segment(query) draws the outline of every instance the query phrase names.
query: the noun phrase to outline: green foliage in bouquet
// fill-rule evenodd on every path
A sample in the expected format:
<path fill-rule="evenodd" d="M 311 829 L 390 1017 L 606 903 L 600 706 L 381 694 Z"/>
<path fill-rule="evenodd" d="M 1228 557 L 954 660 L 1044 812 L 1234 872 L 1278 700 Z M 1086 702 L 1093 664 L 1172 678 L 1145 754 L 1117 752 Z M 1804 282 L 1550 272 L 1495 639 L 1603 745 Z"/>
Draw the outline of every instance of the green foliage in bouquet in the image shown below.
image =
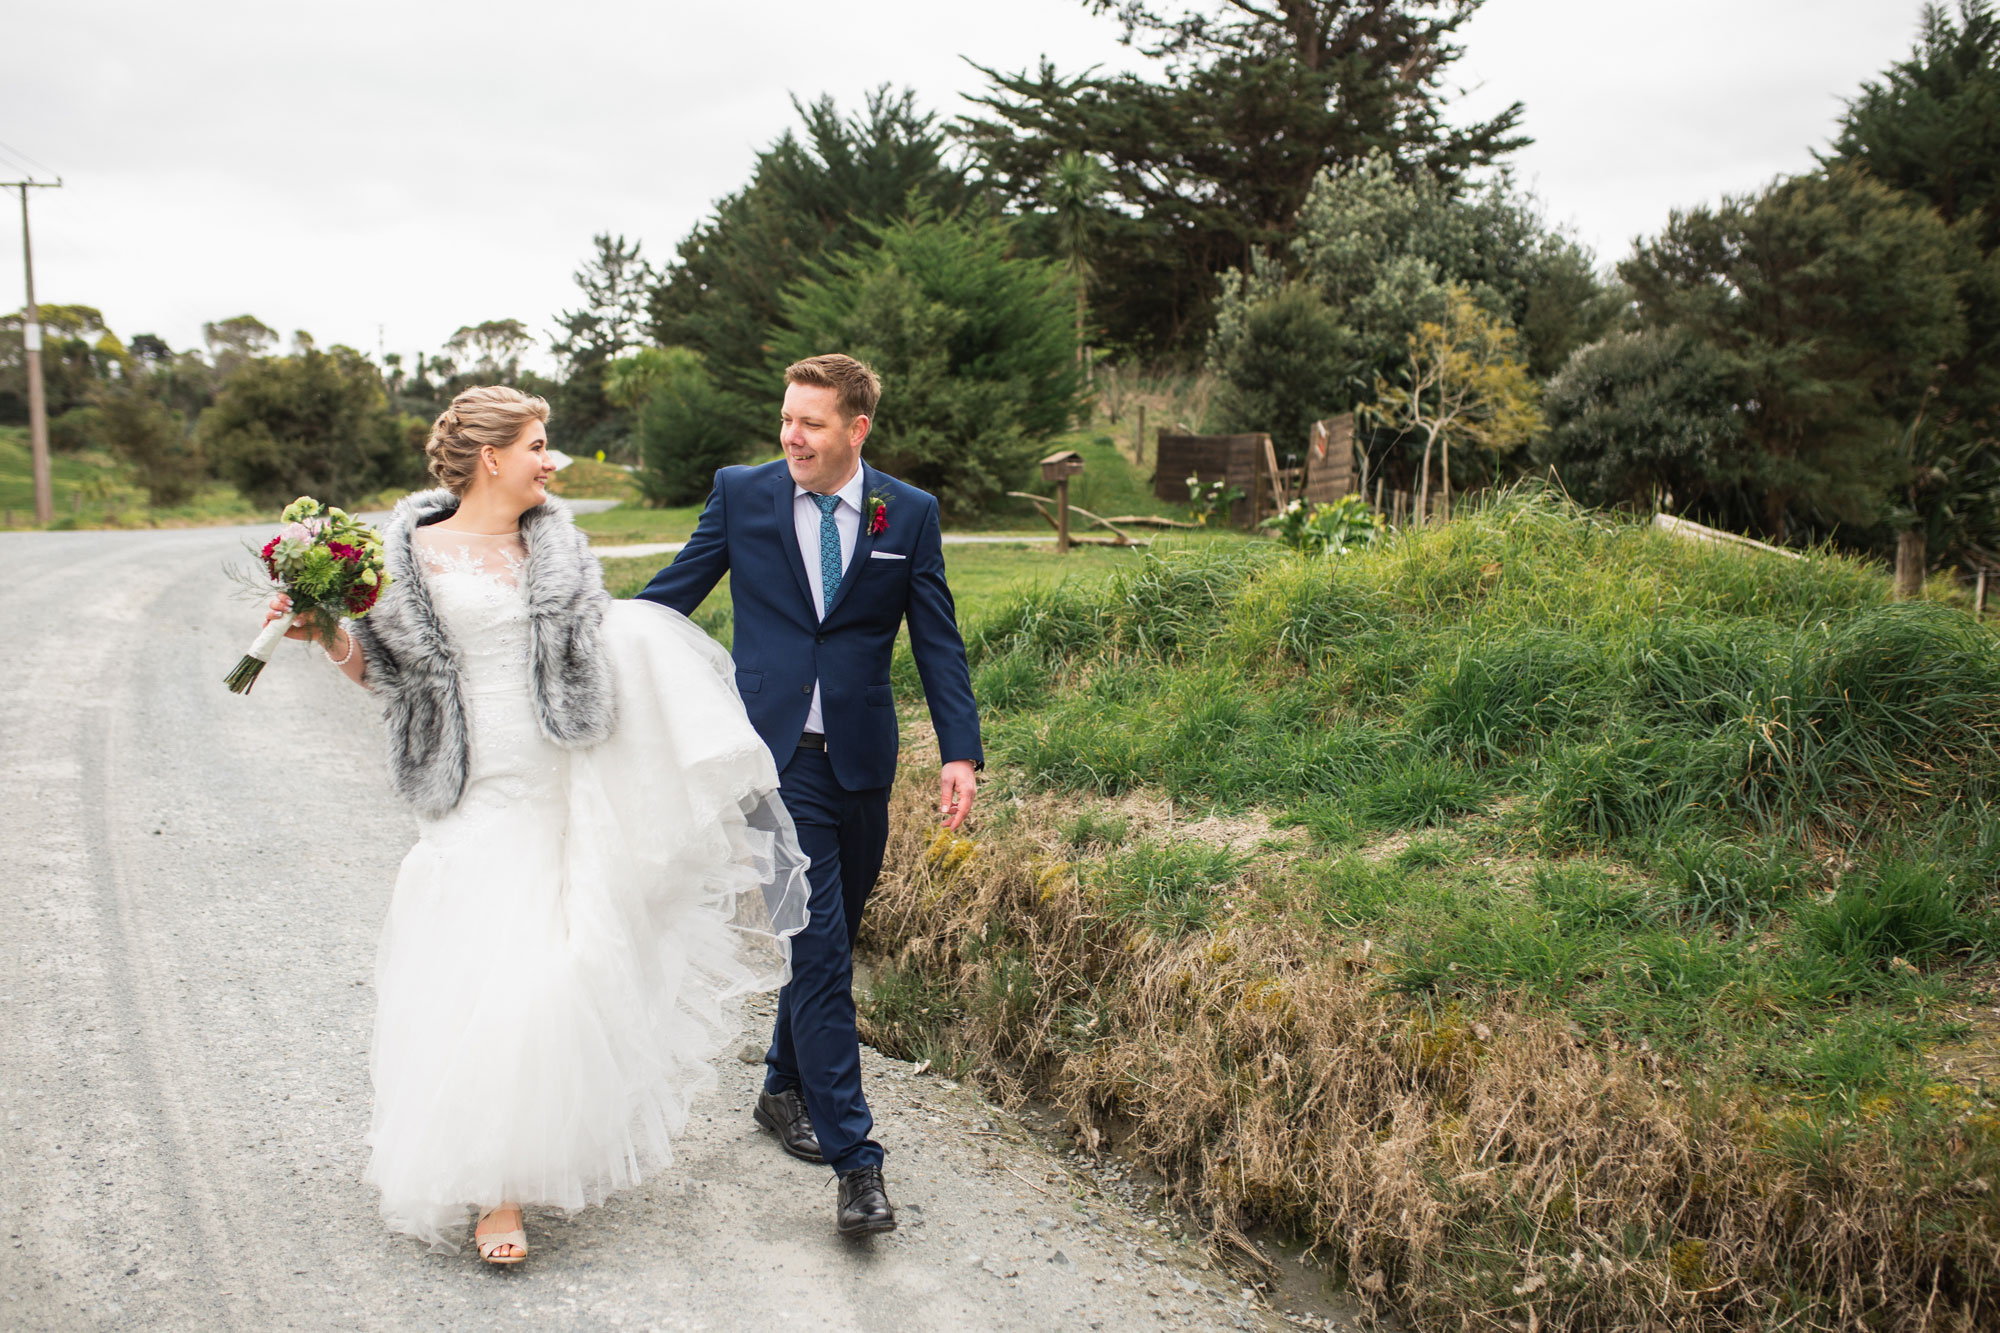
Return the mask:
<path fill-rule="evenodd" d="M 315 637 L 328 642 L 342 617 L 362 617 L 373 607 L 391 580 L 385 569 L 381 539 L 373 529 L 339 507 L 325 506 L 309 496 L 301 496 L 280 513 L 286 526 L 262 548 L 259 557 L 267 576 L 292 601 L 292 612 L 271 621 L 225 680 L 232 692 L 247 694 L 279 639 L 293 623 L 303 621 Z"/>

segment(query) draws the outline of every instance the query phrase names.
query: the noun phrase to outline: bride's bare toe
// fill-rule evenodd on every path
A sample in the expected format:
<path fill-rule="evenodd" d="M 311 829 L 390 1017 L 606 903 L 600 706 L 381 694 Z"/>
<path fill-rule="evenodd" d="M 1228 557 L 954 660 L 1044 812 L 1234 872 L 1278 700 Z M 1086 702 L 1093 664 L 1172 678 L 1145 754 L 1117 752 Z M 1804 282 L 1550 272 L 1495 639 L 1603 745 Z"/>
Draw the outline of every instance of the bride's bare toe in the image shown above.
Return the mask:
<path fill-rule="evenodd" d="M 521 1262 L 526 1256 L 526 1238 L 521 1210 L 516 1205 L 502 1205 L 482 1215 L 475 1227 L 475 1238 L 480 1257 L 488 1263 L 509 1264 Z"/>

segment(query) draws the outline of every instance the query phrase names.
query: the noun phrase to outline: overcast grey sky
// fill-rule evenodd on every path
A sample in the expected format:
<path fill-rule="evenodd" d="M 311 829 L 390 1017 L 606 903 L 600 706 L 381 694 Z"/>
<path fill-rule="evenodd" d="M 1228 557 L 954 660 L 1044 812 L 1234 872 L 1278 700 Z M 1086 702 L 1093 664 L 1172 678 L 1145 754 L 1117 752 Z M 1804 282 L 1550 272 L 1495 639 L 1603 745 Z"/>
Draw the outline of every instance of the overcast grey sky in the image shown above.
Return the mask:
<path fill-rule="evenodd" d="M 597 231 L 624 232 L 661 260 L 715 200 L 744 183 L 754 154 L 795 119 L 787 97 L 832 94 L 846 109 L 881 82 L 914 87 L 925 105 L 952 116 L 984 81 L 963 59 L 1012 70 L 1049 56 L 1062 70 L 1141 64 L 1078 0 L 1014 0 L 998 5 L 912 0 L 722 5 L 373 0 L 316 6 L 209 0 L 172 5 L 75 1 L 9 7 L 0 90 L 0 141 L 63 174 L 64 189 L 34 193 L 39 299 L 97 305 L 120 335 L 155 331 L 177 347 L 197 345 L 203 321 L 249 312 L 275 327 L 376 351 L 433 350 L 460 324 L 515 316 L 544 333 L 574 292 L 569 279 Z M 1516 172 L 1608 262 L 1668 212 L 1809 167 L 1849 95 L 1911 46 L 1920 7 L 1915 0 L 1491 0 L 1465 31 L 1462 116 L 1524 101 L 1534 145 L 1515 158 Z M 0 307 L 22 303 L 18 224 L 12 207 L 0 221 Z"/>

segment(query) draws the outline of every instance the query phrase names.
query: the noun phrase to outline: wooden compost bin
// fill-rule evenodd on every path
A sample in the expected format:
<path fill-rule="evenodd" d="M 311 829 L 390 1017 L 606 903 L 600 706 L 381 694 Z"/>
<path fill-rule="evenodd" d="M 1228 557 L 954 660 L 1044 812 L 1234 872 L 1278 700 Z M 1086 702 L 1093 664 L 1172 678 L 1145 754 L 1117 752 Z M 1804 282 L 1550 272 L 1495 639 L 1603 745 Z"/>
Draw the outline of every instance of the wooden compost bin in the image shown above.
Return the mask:
<path fill-rule="evenodd" d="M 1231 506 L 1227 521 L 1232 526 L 1251 528 L 1270 508 L 1269 481 L 1265 474 L 1269 436 L 1263 433 L 1211 436 L 1159 434 L 1154 496 L 1163 501 L 1185 505 L 1188 501 L 1187 477 L 1196 475 L 1204 485 L 1220 479 L 1228 486 L 1242 489 L 1245 495 Z"/>
<path fill-rule="evenodd" d="M 1316 422 L 1312 429 L 1306 457 L 1306 473 L 1304 497 L 1308 504 L 1329 504 L 1358 489 L 1354 442 L 1354 418 L 1351 412 Z"/>

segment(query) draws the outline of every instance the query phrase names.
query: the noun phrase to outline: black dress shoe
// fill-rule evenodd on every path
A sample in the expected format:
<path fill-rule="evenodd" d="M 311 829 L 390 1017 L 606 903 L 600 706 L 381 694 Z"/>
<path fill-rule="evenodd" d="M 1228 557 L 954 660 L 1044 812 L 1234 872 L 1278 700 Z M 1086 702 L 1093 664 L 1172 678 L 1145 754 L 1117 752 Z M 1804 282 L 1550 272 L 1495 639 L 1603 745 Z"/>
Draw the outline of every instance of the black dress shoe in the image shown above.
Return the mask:
<path fill-rule="evenodd" d="M 840 1174 L 837 1228 L 841 1236 L 854 1237 L 894 1231 L 897 1225 L 895 1212 L 887 1197 L 881 1168 L 870 1166 Z"/>
<path fill-rule="evenodd" d="M 753 1114 L 756 1123 L 774 1133 L 784 1151 L 797 1159 L 814 1164 L 823 1164 L 824 1160 L 806 1107 L 798 1088 L 790 1087 L 779 1093 L 760 1092 Z"/>

